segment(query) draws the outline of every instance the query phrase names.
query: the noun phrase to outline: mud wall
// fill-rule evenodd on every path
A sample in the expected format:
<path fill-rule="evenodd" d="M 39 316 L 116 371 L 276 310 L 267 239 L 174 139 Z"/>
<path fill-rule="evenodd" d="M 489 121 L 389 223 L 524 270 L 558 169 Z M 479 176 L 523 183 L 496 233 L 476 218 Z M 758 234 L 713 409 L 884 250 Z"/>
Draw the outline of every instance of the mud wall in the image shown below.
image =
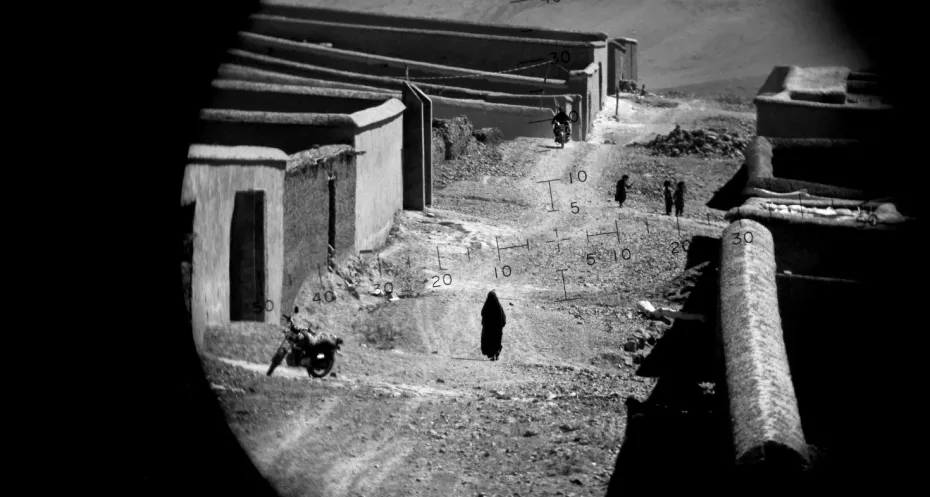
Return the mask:
<path fill-rule="evenodd" d="M 388 94 L 396 98 L 400 98 L 400 92 L 377 87 L 338 82 L 324 79 L 306 78 L 234 64 L 222 64 L 218 71 L 218 78 L 229 81 L 247 81 L 289 85 L 298 85 L 302 86 L 379 92 Z"/>
<path fill-rule="evenodd" d="M 260 190 L 265 192 L 264 225 L 265 283 L 264 298 L 273 302 L 273 310 L 265 312 L 265 322 L 278 323 L 280 318 L 283 258 L 283 197 L 286 156 L 281 150 L 256 147 L 224 147 L 193 145 L 190 149 L 182 187 L 181 205 L 195 204 L 191 309 L 194 340 L 198 350 L 203 350 L 203 337 L 207 327 L 227 324 L 230 319 L 230 254 L 232 219 L 236 191 Z"/>
<path fill-rule="evenodd" d="M 416 92 L 411 84 L 407 84 L 402 98 L 405 108 L 403 117 L 404 127 L 403 145 L 404 153 L 403 178 L 404 197 L 403 208 L 407 210 L 423 210 L 426 205 L 425 181 L 426 177 L 425 168 L 428 162 L 431 166 L 431 158 L 426 157 L 424 146 L 424 137 L 426 132 L 431 133 L 431 120 L 427 122 L 424 115 L 424 105 L 420 93 Z"/>
<path fill-rule="evenodd" d="M 525 38 L 406 28 L 397 28 L 369 25 L 325 22 L 313 20 L 287 18 L 259 14 L 253 16 L 248 31 L 270 36 L 313 43 L 331 43 L 336 48 L 397 58 L 494 72 L 532 65 L 532 61 L 543 62 L 551 58 L 550 53 L 555 52 L 559 58 L 562 51 L 568 51 L 567 62 L 559 62 L 568 70 L 582 69 L 596 60 L 595 47 L 606 48 L 606 41 L 567 41 Z M 543 65 L 521 71 L 518 74 L 541 78 L 546 76 L 549 66 Z M 606 66 L 607 60 L 605 49 L 602 63 Z M 432 50 L 423 50 L 427 45 Z"/>
<path fill-rule="evenodd" d="M 361 24 L 387 27 L 432 30 L 503 36 L 516 36 L 532 39 L 542 39 L 568 41 L 603 41 L 607 39 L 607 34 L 598 32 L 584 32 L 572 30 L 558 30 L 527 26 L 498 25 L 465 21 L 455 21 L 431 18 L 375 13 L 368 13 L 302 5 L 292 0 L 263 0 L 260 12 L 264 14 L 296 18 L 341 23 Z"/>
<path fill-rule="evenodd" d="M 457 86 L 480 90 L 510 93 L 527 93 L 541 86 L 546 75 L 544 70 L 541 74 L 527 74 L 529 71 L 522 71 L 518 74 L 499 74 L 479 68 L 479 70 L 456 68 L 440 64 L 432 64 L 397 58 L 382 57 L 360 48 L 355 50 L 346 50 L 299 43 L 284 39 L 275 38 L 242 32 L 237 49 L 253 53 L 335 70 L 400 79 L 405 78 L 409 67 L 409 78 L 443 78 L 460 75 L 468 77 L 435 80 L 441 83 L 453 83 Z M 551 78 L 558 81 L 559 77 L 550 71 Z"/>
<path fill-rule="evenodd" d="M 867 200 L 893 194 L 905 187 L 894 174 L 875 174 L 875 166 L 882 163 L 882 148 L 880 143 L 872 141 L 825 139 L 792 139 L 755 136 L 745 152 L 746 158 L 744 164 L 747 180 L 742 194 L 745 199 L 751 196 L 750 189 L 759 188 L 778 193 L 796 192 L 805 189 L 808 194 L 835 198 Z M 893 171 L 898 167 L 891 166 L 886 170 Z"/>
<path fill-rule="evenodd" d="M 314 145 L 344 144 L 353 145 L 356 129 L 355 124 L 349 115 L 341 114 L 293 114 L 221 109 L 205 109 L 201 113 L 198 131 L 198 142 L 202 143 L 229 146 L 247 145 L 278 148 L 289 155 L 309 149 Z"/>
<path fill-rule="evenodd" d="M 293 307 L 301 285 L 308 276 L 316 275 L 319 269 L 326 270 L 328 253 L 330 210 L 329 178 L 335 178 L 335 229 L 334 260 L 338 263 L 355 254 L 355 215 L 356 163 L 352 147 L 343 145 L 321 147 L 292 157 L 288 162 L 284 191 L 284 285 L 282 297 L 282 307 L 289 310 Z"/>
<path fill-rule="evenodd" d="M 609 40 L 607 48 L 608 54 L 608 63 L 605 69 L 607 71 L 606 78 L 608 83 L 606 89 L 607 93 L 612 94 L 616 93 L 617 88 L 616 84 L 618 80 L 638 80 L 637 55 L 638 45 L 637 41 L 627 38 L 615 38 Z"/>
<path fill-rule="evenodd" d="M 378 105 L 393 97 L 389 94 L 383 93 L 289 85 L 221 80 L 215 80 L 212 84 L 214 90 L 207 108 L 220 109 L 233 109 L 253 111 L 300 113 L 349 114 Z"/>
<path fill-rule="evenodd" d="M 355 138 L 355 150 L 365 153 L 357 158 L 356 217 L 356 250 L 375 250 L 384 244 L 392 227 L 395 213 L 403 209 L 402 138 L 403 117 L 400 111 L 389 115 L 386 113 L 377 120 L 362 128 Z"/>
<path fill-rule="evenodd" d="M 868 107 L 839 104 L 794 101 L 775 97 L 758 96 L 754 101 L 757 112 L 757 135 L 786 138 L 806 138 L 863 139 L 882 134 L 894 124 L 896 116 L 892 109 L 883 107 Z"/>
<path fill-rule="evenodd" d="M 482 100 L 492 103 L 497 103 L 532 106 L 538 101 L 542 104 L 549 105 L 576 99 L 575 95 L 580 95 L 584 102 L 574 102 L 572 106 L 579 112 L 579 121 L 572 128 L 580 128 L 583 137 L 593 123 L 593 115 L 588 111 L 589 107 L 588 100 L 596 96 L 597 80 L 594 76 L 598 71 L 596 66 L 589 66 L 588 71 L 574 71 L 567 82 L 550 80 L 533 88 L 535 94 L 521 95 L 444 86 L 417 82 L 417 87 L 428 95 L 436 96 Z M 359 82 L 392 90 L 403 91 L 405 81 L 397 79 L 352 72 L 341 71 L 238 50 L 231 50 L 230 55 L 235 63 L 269 72 L 282 74 L 286 77 L 309 77 L 329 79 L 345 83 Z"/>
<path fill-rule="evenodd" d="M 437 119 L 451 119 L 458 116 L 465 115 L 471 121 L 475 128 L 496 127 L 500 129 L 504 139 L 508 140 L 521 136 L 551 138 L 553 134 L 550 122 L 554 114 L 551 110 L 544 108 L 516 106 L 446 98 L 440 97 L 432 97 L 433 109 L 433 117 Z M 571 108 L 566 110 L 571 113 Z"/>
<path fill-rule="evenodd" d="M 773 469 L 794 472 L 810 461 L 790 369 L 780 319 L 776 281 L 775 242 L 764 226 L 749 220 L 730 224 L 724 231 L 719 274 L 720 282 L 720 308 L 719 331 L 722 339 L 736 464 L 761 464 Z M 755 234 L 751 243 L 730 244 L 726 241 L 749 230 Z"/>

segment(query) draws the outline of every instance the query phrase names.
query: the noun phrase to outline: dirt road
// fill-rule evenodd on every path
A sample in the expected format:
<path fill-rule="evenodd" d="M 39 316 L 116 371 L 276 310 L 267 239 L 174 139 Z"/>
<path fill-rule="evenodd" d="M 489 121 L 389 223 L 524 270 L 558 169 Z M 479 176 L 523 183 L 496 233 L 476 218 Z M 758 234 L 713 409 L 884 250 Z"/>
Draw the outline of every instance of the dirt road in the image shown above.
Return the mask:
<path fill-rule="evenodd" d="M 619 120 L 612 118 L 616 102 L 609 97 L 590 140 L 556 149 L 553 140 L 523 139 L 509 153 L 539 156 L 521 178 L 484 177 L 471 181 L 456 181 L 437 193 L 433 210 L 401 213 L 389 245 L 376 255 L 363 258 L 369 272 L 357 283 L 360 299 L 351 298 L 341 282 L 331 283 L 337 303 L 304 302 L 302 310 L 347 340 L 332 377 L 310 381 L 305 372 L 281 366 L 271 379 L 263 375 L 276 339 L 272 333 L 216 334 L 213 349 L 220 358 L 206 361 L 231 426 L 257 466 L 284 495 L 363 496 L 448 495 L 603 495 L 624 436 L 626 397 L 646 399 L 655 380 L 637 377 L 620 352 L 631 335 L 645 331 L 661 335 L 666 326 L 637 317 L 632 307 L 644 290 L 682 273 L 686 260 L 666 247 L 693 235 L 717 236 L 724 225 L 688 218 L 674 219 L 630 206 L 619 209 L 613 199 L 613 187 L 630 153 L 622 146 L 713 111 L 689 101 L 672 110 L 640 106 L 630 100 L 620 100 Z M 490 362 L 480 355 L 480 309 L 490 288 L 496 289 L 508 316 L 500 362 Z M 370 294 L 387 282 L 393 283 L 399 301 Z"/>

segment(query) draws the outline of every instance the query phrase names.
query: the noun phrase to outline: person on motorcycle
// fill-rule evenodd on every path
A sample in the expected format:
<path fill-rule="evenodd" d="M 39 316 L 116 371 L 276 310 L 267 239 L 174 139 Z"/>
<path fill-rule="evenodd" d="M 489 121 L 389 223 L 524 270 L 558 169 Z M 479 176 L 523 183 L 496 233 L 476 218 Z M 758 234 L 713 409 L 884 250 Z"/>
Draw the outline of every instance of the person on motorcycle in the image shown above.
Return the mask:
<path fill-rule="evenodd" d="M 553 126 L 553 131 L 557 136 L 558 130 L 558 126 L 565 126 L 567 136 L 571 135 L 570 127 L 571 120 L 568 114 L 565 113 L 563 108 L 558 106 L 558 111 L 553 118 L 551 122 Z"/>

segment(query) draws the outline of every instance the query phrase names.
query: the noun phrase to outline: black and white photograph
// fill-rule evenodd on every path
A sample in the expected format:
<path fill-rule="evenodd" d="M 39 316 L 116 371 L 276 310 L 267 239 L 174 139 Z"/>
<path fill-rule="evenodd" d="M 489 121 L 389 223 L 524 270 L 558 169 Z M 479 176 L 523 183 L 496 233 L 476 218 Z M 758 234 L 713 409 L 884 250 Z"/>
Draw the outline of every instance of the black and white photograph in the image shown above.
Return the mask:
<path fill-rule="evenodd" d="M 884 466 L 910 455 L 872 448 L 906 442 L 883 431 L 899 409 L 922 410 L 920 396 L 902 397 L 894 356 L 926 327 L 917 324 L 920 258 L 926 244 L 916 227 L 923 177 L 922 144 L 901 139 L 903 92 L 892 64 L 872 42 L 888 29 L 868 19 L 882 5 L 808 0 L 262 0 L 230 29 L 209 80 L 192 82 L 207 96 L 194 110 L 187 155 L 170 166 L 183 172 L 177 233 L 183 318 L 174 331 L 199 362 L 196 409 L 209 409 L 223 445 L 189 437 L 190 450 L 218 453 L 202 477 L 238 487 L 244 494 L 295 497 L 729 495 L 848 495 L 847 488 L 889 496 L 895 478 Z M 182 477 L 171 487 L 186 496 Z M 158 471 L 172 473 L 170 457 Z"/>

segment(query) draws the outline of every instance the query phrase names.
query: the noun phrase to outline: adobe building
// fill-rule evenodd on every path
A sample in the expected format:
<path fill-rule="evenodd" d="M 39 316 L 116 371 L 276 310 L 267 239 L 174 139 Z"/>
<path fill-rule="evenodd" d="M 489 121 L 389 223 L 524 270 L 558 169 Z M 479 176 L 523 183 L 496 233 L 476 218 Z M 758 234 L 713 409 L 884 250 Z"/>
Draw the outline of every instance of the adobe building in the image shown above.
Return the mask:
<path fill-rule="evenodd" d="M 404 195 L 402 146 L 404 142 L 403 123 L 404 104 L 393 98 L 380 102 L 362 99 L 346 99 L 328 98 L 324 100 L 339 108 L 333 113 L 311 112 L 271 112 L 252 110 L 206 108 L 201 111 L 200 142 L 222 145 L 245 145 L 275 147 L 290 155 L 312 149 L 316 145 L 350 145 L 357 153 L 355 172 L 355 250 L 374 250 L 385 242 L 393 223 L 394 214 L 403 208 Z"/>
<path fill-rule="evenodd" d="M 447 100 L 436 107 L 436 114 L 463 110 L 470 120 L 480 126 L 485 117 L 505 121 L 505 126 L 487 125 L 501 128 L 505 138 L 520 136 L 551 137 L 551 129 L 543 125 L 559 104 L 550 102 L 550 97 L 565 99 L 563 108 L 570 106 L 577 116 L 573 139 L 583 140 L 590 134 L 596 112 L 602 109 L 605 95 L 615 89 L 616 79 L 636 79 L 637 42 L 628 38 L 610 38 L 605 34 L 520 26 L 498 25 L 349 11 L 306 6 L 289 0 L 265 0 L 246 32 L 240 34 L 240 45 L 231 52 L 233 64 L 281 74 L 398 90 L 405 81 L 416 83 L 427 95 L 449 99 L 477 99 L 453 94 L 461 90 L 529 97 L 546 96 L 545 100 L 500 101 L 478 98 L 499 107 Z"/>
<path fill-rule="evenodd" d="M 757 111 L 757 135 L 778 138 L 808 138 L 863 139 L 882 135 L 896 119 L 893 108 L 883 94 L 880 76 L 868 73 L 854 72 L 844 67 L 819 67 L 777 66 L 772 71 L 754 100 Z"/>
<path fill-rule="evenodd" d="M 182 220 L 192 243 L 187 264 L 190 272 L 187 292 L 195 345 L 201 351 L 206 327 L 221 325 L 234 321 L 279 322 L 281 307 L 284 214 L 283 207 L 284 180 L 287 157 L 281 150 L 263 147 L 206 145 L 196 144 L 190 147 L 181 193 Z"/>
<path fill-rule="evenodd" d="M 746 153 L 746 162 L 730 187 L 740 192 L 725 218 L 732 223 L 723 231 L 719 287 L 720 297 L 718 336 L 725 361 L 736 462 L 741 467 L 771 470 L 786 476 L 797 475 L 829 453 L 846 458 L 855 458 L 855 432 L 846 421 L 856 394 L 847 373 L 860 367 L 861 347 L 879 333 L 905 327 L 900 314 L 890 310 L 900 306 L 898 278 L 914 270 L 919 242 L 912 197 L 882 162 L 881 144 L 870 140 L 776 138 L 756 136 Z"/>

